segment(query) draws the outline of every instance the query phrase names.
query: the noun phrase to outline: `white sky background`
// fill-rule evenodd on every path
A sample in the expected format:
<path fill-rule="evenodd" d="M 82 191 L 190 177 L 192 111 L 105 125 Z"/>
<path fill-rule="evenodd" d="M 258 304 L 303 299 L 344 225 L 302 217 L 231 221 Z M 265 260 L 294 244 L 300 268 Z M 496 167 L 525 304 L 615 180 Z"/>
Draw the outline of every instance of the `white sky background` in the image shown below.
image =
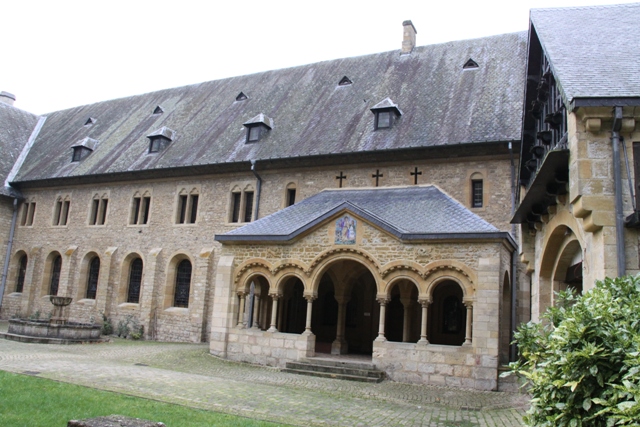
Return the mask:
<path fill-rule="evenodd" d="M 402 38 L 402 21 L 411 19 L 418 32 L 417 46 L 526 30 L 530 8 L 576 6 L 633 2 L 625 0 L 438 0 L 297 1 L 281 0 L 181 1 L 154 0 L 69 1 L 0 0 L 0 11 L 2 34 L 0 44 L 0 89 L 16 95 L 15 107 L 40 114 L 94 102 L 227 77 L 339 58 L 400 49 Z"/>

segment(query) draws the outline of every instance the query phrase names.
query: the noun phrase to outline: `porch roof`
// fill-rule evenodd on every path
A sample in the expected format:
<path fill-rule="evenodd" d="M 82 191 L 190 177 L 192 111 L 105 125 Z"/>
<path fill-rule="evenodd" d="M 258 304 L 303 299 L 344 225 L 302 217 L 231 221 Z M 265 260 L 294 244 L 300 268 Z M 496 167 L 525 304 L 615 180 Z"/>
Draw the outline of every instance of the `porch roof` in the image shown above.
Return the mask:
<path fill-rule="evenodd" d="M 298 203 L 227 233 L 214 236 L 216 241 L 224 242 L 289 241 L 342 211 L 348 211 L 403 240 L 446 239 L 484 239 L 507 238 L 509 233 L 504 233 L 468 209 L 438 188 L 431 186 L 420 186 L 385 188 L 325 190 Z"/>

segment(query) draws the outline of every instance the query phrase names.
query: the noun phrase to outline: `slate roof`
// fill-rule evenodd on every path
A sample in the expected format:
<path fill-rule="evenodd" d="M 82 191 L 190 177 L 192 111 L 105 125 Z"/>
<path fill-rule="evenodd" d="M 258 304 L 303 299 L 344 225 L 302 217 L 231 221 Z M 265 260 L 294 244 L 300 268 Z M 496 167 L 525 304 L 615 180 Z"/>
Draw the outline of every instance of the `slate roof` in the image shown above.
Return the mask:
<path fill-rule="evenodd" d="M 531 9 L 530 18 L 543 48 L 550 60 L 552 71 L 563 93 L 564 99 L 567 104 L 579 98 L 640 97 L 640 74 L 637 69 L 640 62 L 640 50 L 638 46 L 640 38 L 640 3 L 614 5 L 541 9 Z"/>
<path fill-rule="evenodd" d="M 419 186 L 386 188 L 325 190 L 302 201 L 268 216 L 224 234 L 215 236 L 216 240 L 223 242 L 244 241 L 289 241 L 343 210 L 347 210 L 361 217 L 403 240 L 425 239 L 470 238 L 505 238 L 509 233 L 504 233 L 472 212 L 436 187 L 430 186 Z"/>
<path fill-rule="evenodd" d="M 28 140 L 38 120 L 37 116 L 4 103 L 0 102 L 0 195 L 14 197 L 21 195 L 16 190 L 5 185 L 7 178 Z"/>
<path fill-rule="evenodd" d="M 341 59 L 219 80 L 82 106 L 50 113 L 16 179 L 20 183 L 34 181 L 42 183 L 57 177 L 75 177 L 207 165 L 233 164 L 255 160 L 278 159 L 368 151 L 396 150 L 406 148 L 519 140 L 521 126 L 526 32 L 418 47 L 409 55 L 401 55 L 399 50 L 371 55 Z M 392 129 L 373 131 L 374 115 L 369 109 L 388 96 L 404 112 Z M 242 124 L 260 113 L 273 119 L 273 129 L 259 143 L 246 144 L 246 130 Z M 166 149 L 159 153 L 150 153 L 147 135 L 163 126 L 174 130 L 177 136 Z M 72 145 L 87 137 L 100 141 L 95 151 L 80 162 L 71 163 Z M 471 56 L 479 65 L 479 69 L 463 70 L 463 65 Z M 352 81 L 351 85 L 338 86 L 344 75 Z M 164 109 L 162 114 L 152 114 L 159 104 Z M 249 98 L 235 101 L 241 91 Z M 95 124 L 84 126 L 90 116 Z"/>

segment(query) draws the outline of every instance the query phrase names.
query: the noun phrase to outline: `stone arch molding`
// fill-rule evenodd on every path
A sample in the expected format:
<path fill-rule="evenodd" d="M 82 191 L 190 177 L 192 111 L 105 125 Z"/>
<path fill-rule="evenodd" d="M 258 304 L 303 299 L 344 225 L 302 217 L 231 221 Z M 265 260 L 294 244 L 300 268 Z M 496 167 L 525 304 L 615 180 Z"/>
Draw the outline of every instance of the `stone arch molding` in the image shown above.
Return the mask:
<path fill-rule="evenodd" d="M 458 283 L 461 287 L 463 292 L 463 298 L 466 300 L 471 300 L 474 298 L 477 281 L 477 274 L 468 266 L 458 261 L 452 260 L 439 260 L 428 264 L 425 268 L 424 280 L 426 281 L 426 295 L 431 296 L 436 286 L 441 282 L 447 280 L 451 280 Z"/>

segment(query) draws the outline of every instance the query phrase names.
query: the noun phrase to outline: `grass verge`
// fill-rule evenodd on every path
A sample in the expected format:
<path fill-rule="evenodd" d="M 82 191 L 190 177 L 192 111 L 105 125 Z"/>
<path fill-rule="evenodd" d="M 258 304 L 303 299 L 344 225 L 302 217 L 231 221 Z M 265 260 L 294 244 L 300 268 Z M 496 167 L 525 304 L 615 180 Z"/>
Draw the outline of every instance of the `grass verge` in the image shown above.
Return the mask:
<path fill-rule="evenodd" d="M 29 376 L 0 371 L 0 426 L 13 427 L 65 427 L 70 419 L 82 419 L 115 414 L 163 422 L 169 427 L 271 427 L 277 424 L 197 409 L 135 397 Z"/>

